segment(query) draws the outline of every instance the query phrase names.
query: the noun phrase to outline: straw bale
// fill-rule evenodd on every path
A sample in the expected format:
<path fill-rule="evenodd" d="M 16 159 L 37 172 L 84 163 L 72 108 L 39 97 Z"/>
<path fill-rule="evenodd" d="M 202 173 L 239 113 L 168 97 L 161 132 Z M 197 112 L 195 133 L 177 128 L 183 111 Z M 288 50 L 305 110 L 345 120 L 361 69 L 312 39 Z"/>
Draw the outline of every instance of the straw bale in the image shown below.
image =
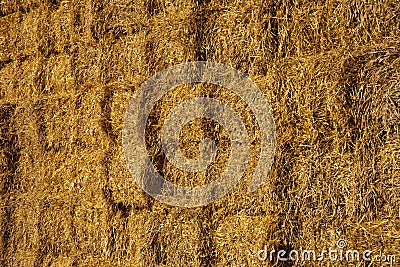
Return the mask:
<path fill-rule="evenodd" d="M 13 14 L 0 18 L 1 22 L 0 24 L 1 29 L 0 38 L 3 45 L 1 46 L 0 57 L 1 60 L 7 60 L 11 59 L 13 60 L 30 55 L 36 54 L 37 50 L 38 39 L 37 32 L 39 27 L 38 22 L 41 11 L 35 10 L 23 16 L 20 12 Z"/>
<path fill-rule="evenodd" d="M 108 146 L 109 140 L 107 139 L 106 130 L 103 125 L 104 117 L 104 109 L 103 107 L 105 99 L 105 93 L 104 88 L 100 87 L 93 87 L 84 87 L 79 90 L 79 94 L 77 97 L 77 106 L 75 115 L 76 117 L 75 125 L 77 126 L 78 130 L 78 134 L 80 138 L 79 142 L 85 143 L 89 145 L 93 145 L 100 148 L 104 148 Z"/>
<path fill-rule="evenodd" d="M 0 50 L 0 61 L 3 64 L 7 63 L 6 62 L 11 60 L 11 54 L 14 50 L 13 49 L 13 45 L 17 40 L 17 36 L 10 30 L 13 29 L 16 31 L 18 31 L 20 25 L 19 25 L 22 19 L 22 15 L 20 13 L 16 13 L 3 17 L 0 18 L 0 45 L 1 43 Z"/>
<path fill-rule="evenodd" d="M 12 215 L 9 219 L 13 226 L 12 230 L 7 241 L 7 250 L 3 252 L 4 254 L 6 266 L 34 266 L 36 260 L 40 249 L 40 242 L 39 244 L 40 237 L 37 229 L 39 204 L 37 200 L 33 197 L 26 194 L 24 195 L 15 195 L 13 202 L 14 207 Z"/>
<path fill-rule="evenodd" d="M 141 0 L 137 1 L 129 1 L 113 0 L 111 1 L 90 1 L 90 12 L 93 16 L 91 27 L 92 37 L 96 40 L 112 39 L 116 41 L 122 38 L 128 37 L 146 29 L 149 23 L 149 11 L 146 5 L 146 1 Z"/>
<path fill-rule="evenodd" d="M 52 148 L 56 149 L 63 148 L 70 148 L 73 146 L 90 147 L 107 148 L 109 141 L 103 125 L 103 103 L 104 90 L 100 87 L 90 87 L 86 86 L 79 89 L 69 96 L 65 94 L 58 97 L 56 96 L 49 98 L 43 98 L 34 104 L 33 113 L 25 115 L 35 122 L 37 127 L 35 131 L 39 131 L 42 145 L 45 149 Z"/>
<path fill-rule="evenodd" d="M 284 17 L 282 21 L 282 27 L 285 31 L 287 54 L 302 55 L 320 52 L 347 46 L 356 47 L 364 45 L 380 43 L 385 39 L 395 38 L 399 33 L 398 21 L 394 18 L 400 13 L 399 5 L 393 2 L 384 0 L 380 1 L 335 1 L 317 2 L 297 1 L 292 4 L 288 16 Z"/>
<path fill-rule="evenodd" d="M 58 50 L 67 51 L 73 55 L 73 63 L 76 68 L 74 73 L 77 84 L 92 83 L 108 84 L 116 81 L 121 82 L 132 83 L 142 70 L 139 68 L 141 65 L 146 53 L 146 28 L 149 20 L 148 19 L 142 1 L 79 1 L 72 3 L 66 4 L 54 13 L 53 12 L 52 23 L 56 25 L 54 33 L 55 37 L 55 46 Z"/>
<path fill-rule="evenodd" d="M 51 150 L 44 152 L 42 156 L 38 157 L 34 160 L 34 166 L 30 171 L 35 174 L 36 178 L 34 186 L 42 194 L 49 195 L 58 194 L 75 195 L 80 198 L 88 199 L 97 202 L 103 198 L 103 189 L 107 182 L 105 173 L 104 158 L 105 156 L 103 151 L 96 147 L 82 149 L 69 149 Z M 51 158 L 51 164 L 47 163 Z M 21 175 L 30 175 L 28 173 Z"/>
<path fill-rule="evenodd" d="M 181 266 L 189 263 L 193 266 L 201 266 L 202 261 L 208 258 L 202 259 L 202 257 L 206 256 L 202 250 L 203 246 L 204 236 L 203 229 L 205 221 L 202 221 L 201 217 L 194 212 L 182 212 L 178 211 L 173 211 L 166 216 L 160 225 L 159 232 L 160 247 L 159 258 L 155 260 L 158 264 L 166 266 Z"/>
<path fill-rule="evenodd" d="M 129 215 L 120 210 L 110 219 L 110 230 L 113 234 L 113 239 L 112 248 L 108 249 L 107 253 L 113 253 L 108 257 L 113 259 L 113 264 L 117 263 L 121 266 L 155 266 L 155 258 L 152 252 L 159 253 L 161 251 L 154 251 L 157 249 L 155 243 L 159 241 L 155 239 L 155 229 L 160 223 L 160 217 L 147 211 L 141 212 L 132 209 Z"/>
<path fill-rule="evenodd" d="M 1 83 L 1 96 L 5 102 L 16 103 L 24 101 L 28 101 L 35 97 L 36 88 L 35 85 L 34 80 L 36 76 L 37 64 L 34 58 L 30 57 L 26 57 L 18 60 L 12 61 L 5 65 L 5 67 L 0 70 Z"/>
<path fill-rule="evenodd" d="M 50 94 L 55 98 L 69 95 L 73 95 L 75 88 L 75 79 L 71 67 L 73 61 L 70 55 L 63 54 L 53 55 L 47 58 L 42 56 L 35 57 L 31 56 L 24 57 L 16 60 L 9 60 L 0 70 L 0 83 L 1 97 L 6 101 L 16 103 L 22 101 L 37 101 L 44 98 Z"/>
<path fill-rule="evenodd" d="M 74 94 L 75 85 L 75 81 L 71 67 L 73 60 L 71 56 L 67 54 L 60 54 L 58 55 L 51 55 L 48 59 L 44 61 L 44 66 L 40 78 L 42 78 L 41 86 L 41 92 L 44 94 L 51 94 L 53 98 L 53 96 L 64 95 L 66 96 Z"/>
<path fill-rule="evenodd" d="M 235 1 L 231 2 L 211 1 L 210 8 L 213 12 L 206 18 L 205 41 L 207 59 L 211 61 L 222 62 L 238 69 L 246 73 L 255 72 L 265 67 L 264 65 L 270 61 L 278 50 L 278 22 L 276 18 L 276 13 L 279 5 L 273 1 Z"/>
<path fill-rule="evenodd" d="M 73 74 L 71 70 L 72 58 L 66 54 L 60 54 L 58 55 L 53 55 L 47 58 L 41 56 L 37 57 L 28 57 L 13 61 L 9 61 L 0 71 L 0 82 L 2 97 L 6 101 L 15 102 L 31 100 L 32 101 L 37 101 L 51 94 L 52 97 L 56 98 L 73 94 L 75 87 Z"/>
<path fill-rule="evenodd" d="M 196 21 L 196 17 L 194 12 L 195 6 L 194 1 L 187 1 L 183 2 L 175 1 L 166 1 L 162 7 L 162 9 L 152 17 L 152 22 L 151 29 L 147 38 L 149 45 L 149 50 L 147 54 L 149 61 L 148 70 L 149 74 L 154 74 L 155 72 L 173 64 L 196 60 L 196 32 L 197 28 Z"/>
<path fill-rule="evenodd" d="M 38 194 L 32 199 L 21 200 L 18 202 L 25 205 L 18 206 L 14 213 L 15 229 L 22 229 L 12 236 L 9 246 L 15 256 L 15 261 L 9 266 L 33 266 L 49 264 L 61 264 L 61 262 L 73 262 L 77 261 L 82 253 L 88 253 L 91 255 L 103 255 L 109 235 L 107 225 L 103 224 L 107 219 L 108 209 L 100 204 L 87 203 L 83 200 L 70 195 L 70 196 L 60 194 L 51 196 Z"/>
<path fill-rule="evenodd" d="M 38 136 L 35 131 L 31 131 L 36 127 L 35 123 L 25 116 L 28 109 L 31 113 L 33 109 L 32 105 L 13 104 L 9 104 L 14 112 L 7 114 L 10 125 L 7 141 L 7 146 L 5 150 L 8 160 L 6 176 L 10 176 L 6 180 L 12 196 L 18 199 L 19 194 L 25 193 L 29 192 L 35 182 L 36 177 L 33 175 L 25 175 L 27 172 L 30 173 L 34 165 L 34 160 L 35 156 L 40 155 L 40 148 Z"/>
<path fill-rule="evenodd" d="M 50 10 L 47 25 L 48 25 L 47 29 L 51 34 L 52 38 L 54 51 L 62 53 L 63 52 L 67 53 L 72 52 L 74 46 L 73 41 L 74 43 L 74 15 L 70 8 L 70 4 L 66 1 L 61 3 L 58 9 L 52 12 Z"/>
<path fill-rule="evenodd" d="M 122 148 L 118 148 L 108 154 L 109 166 L 108 174 L 109 176 L 108 187 L 112 192 L 112 199 L 114 203 L 120 203 L 135 209 L 135 210 L 139 210 L 146 209 L 149 204 L 149 197 L 136 183 L 134 179 L 130 174 L 128 169 L 126 163 L 122 150 Z"/>
<path fill-rule="evenodd" d="M 0 17 L 2 17 L 13 13 L 20 12 L 25 14 L 35 9 L 40 5 L 41 1 L 39 0 L 8 0 L 10 1 L 5 1 L 0 3 Z"/>
<path fill-rule="evenodd" d="M 74 257 L 68 257 L 74 259 L 74 265 L 83 266 L 156 266 L 153 255 L 151 251 L 155 245 L 154 235 L 155 233 L 154 229 L 159 226 L 159 215 L 157 216 L 148 212 L 140 212 L 132 211 L 127 213 L 120 209 L 111 209 L 107 206 L 107 210 L 101 209 L 97 206 L 93 207 L 77 206 L 75 213 L 74 220 L 77 225 L 84 225 L 84 227 L 76 227 L 77 233 L 75 238 L 81 239 L 82 245 L 75 249 Z M 66 253 L 63 259 L 67 260 L 65 256 L 71 256 Z"/>
<path fill-rule="evenodd" d="M 278 234 L 277 221 L 278 217 L 276 215 L 250 216 L 243 214 L 236 214 L 238 215 L 227 216 L 224 220 L 220 221 L 218 227 L 213 235 L 213 240 L 215 244 L 217 256 L 217 262 L 215 266 L 270 266 L 263 262 L 259 261 L 257 257 L 257 252 L 267 246 L 269 250 L 276 249 L 280 241 L 280 237 Z"/>
<path fill-rule="evenodd" d="M 146 68 L 148 54 L 147 49 L 146 33 L 145 30 L 141 30 L 136 33 L 121 37 L 116 41 L 112 38 L 106 39 L 98 56 L 98 60 L 95 64 L 97 65 L 100 72 L 98 78 L 101 83 L 108 84 L 116 84 L 114 83 L 133 85 L 137 88 L 146 78 L 150 78 L 146 75 L 148 70 Z"/>
<path fill-rule="evenodd" d="M 77 99 L 73 97 L 69 97 L 65 98 L 57 98 L 51 101 L 45 100 L 38 103 L 35 112 L 38 128 L 41 128 L 42 144 L 45 148 L 52 148 L 57 149 L 64 148 L 68 148 L 77 141 L 78 130 L 75 121 L 76 103 Z"/>
<path fill-rule="evenodd" d="M 107 136 L 98 139 L 99 142 L 95 141 L 87 142 L 93 137 L 89 137 L 80 143 L 80 140 L 75 138 L 76 133 L 72 131 L 78 129 L 61 128 L 63 122 L 57 117 L 62 115 L 63 111 L 59 111 L 53 114 L 51 123 L 46 120 L 47 113 L 42 114 L 42 117 L 38 116 L 46 108 L 55 108 L 54 106 L 44 107 L 37 104 L 33 105 L 26 104 L 17 108 L 15 123 L 17 128 L 18 144 L 21 149 L 20 161 L 24 161 L 17 167 L 24 181 L 23 185 L 29 188 L 38 186 L 44 192 L 50 193 L 54 191 L 72 190 L 77 190 L 77 187 L 82 187 L 83 192 L 91 193 L 90 188 L 92 188 L 97 195 L 101 195 L 101 185 L 105 183 L 104 166 L 105 150 L 108 143 Z M 46 137 L 54 131 L 57 138 L 66 138 L 54 142 L 55 138 L 48 138 Z M 59 132 L 64 132 L 70 130 L 66 135 L 60 135 Z M 74 139 L 70 138 L 67 134 L 71 134 Z M 64 120 L 64 124 L 70 125 Z M 71 125 L 75 125 L 71 120 Z"/>
<path fill-rule="evenodd" d="M 32 235 L 36 235 L 36 239 L 25 239 L 25 231 L 19 233 L 14 236 L 9 247 L 15 249 L 16 260 L 23 259 L 23 254 L 28 252 L 34 255 L 34 265 L 42 265 L 49 261 L 54 262 L 60 257 L 68 257 L 73 260 L 81 254 L 82 250 L 92 255 L 104 253 L 109 235 L 107 225 L 109 210 L 104 196 L 103 189 L 106 184 L 103 163 L 104 155 L 95 148 L 90 151 L 80 150 L 75 151 L 53 150 L 38 152 L 29 147 L 21 152 L 22 155 L 35 154 L 35 159 L 20 159 L 20 176 L 25 182 L 26 194 L 19 197 L 30 197 L 28 204 L 34 203 L 39 206 L 32 211 L 28 207 L 24 206 L 14 212 L 14 216 L 18 216 L 19 221 L 13 229 L 24 229 Z M 30 211 L 29 218 L 25 213 Z M 25 203 L 19 200 L 15 203 Z M 23 240 L 20 234 L 24 234 Z M 31 182 L 28 187 L 27 181 Z"/>

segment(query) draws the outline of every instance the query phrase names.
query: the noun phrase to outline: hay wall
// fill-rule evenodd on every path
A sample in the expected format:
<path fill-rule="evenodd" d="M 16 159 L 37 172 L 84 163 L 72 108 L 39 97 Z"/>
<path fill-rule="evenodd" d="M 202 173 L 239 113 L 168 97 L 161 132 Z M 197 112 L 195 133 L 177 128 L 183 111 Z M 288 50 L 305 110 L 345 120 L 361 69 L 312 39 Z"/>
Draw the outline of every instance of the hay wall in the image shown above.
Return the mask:
<path fill-rule="evenodd" d="M 400 4 L 395 1 L 271 1 L 257 0 L 235 1 L 161 1 L 155 0 L 121 1 L 84 0 L 74 1 L 9 1 L 0 2 L 0 230 L 0 261 L 2 266 L 269 266 L 257 260 L 257 251 L 267 245 L 272 249 L 322 249 L 334 245 L 339 238 L 346 238 L 351 248 L 364 249 L 393 254 L 400 249 L 400 110 L 400 18 Z M 194 60 L 207 60 L 225 63 L 250 75 L 264 93 L 273 111 L 277 128 L 277 148 L 274 165 L 264 185 L 254 193 L 248 193 L 247 188 L 257 157 L 258 142 L 251 146 L 252 157 L 244 178 L 230 194 L 208 206 L 192 209 L 170 207 L 153 200 L 135 184 L 125 165 L 121 145 L 122 120 L 129 100 L 143 81 L 167 66 Z M 181 99 L 193 95 L 208 94 L 236 105 L 256 142 L 257 131 L 250 113 L 225 91 L 207 86 L 178 88 L 173 96 L 162 99 L 153 128 L 158 129 L 167 111 Z M 175 182 L 190 183 L 166 163 L 161 161 L 162 170 Z M 210 131 L 222 139 L 223 133 L 202 122 L 186 132 Z M 216 171 L 192 177 L 198 184 L 214 178 Z M 159 142 L 157 133 L 151 132 L 149 145 L 155 151 Z M 311 265 L 338 266 L 338 262 L 311 263 Z M 183 145 L 190 147 L 190 139 Z"/>

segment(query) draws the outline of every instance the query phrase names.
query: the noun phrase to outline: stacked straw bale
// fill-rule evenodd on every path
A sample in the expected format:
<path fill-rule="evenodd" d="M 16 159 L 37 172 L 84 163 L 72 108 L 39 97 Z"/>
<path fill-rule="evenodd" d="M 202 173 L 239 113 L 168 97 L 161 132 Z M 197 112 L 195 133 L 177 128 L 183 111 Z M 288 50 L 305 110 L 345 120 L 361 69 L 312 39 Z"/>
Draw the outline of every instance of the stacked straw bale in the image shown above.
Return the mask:
<path fill-rule="evenodd" d="M 315 249 L 334 248 L 338 238 L 346 238 L 349 248 L 389 254 L 398 254 L 400 230 L 400 177 L 399 173 L 400 157 L 400 4 L 396 1 L 338 1 L 272 1 L 266 0 L 209 1 L 147 0 L 9 1 L 0 2 L 0 266 L 273 266 L 275 262 L 259 262 L 256 253 L 266 245 L 270 249 Z M 276 125 L 277 145 L 274 165 L 264 184 L 254 193 L 247 192 L 257 162 L 260 145 L 260 133 L 253 114 L 243 102 L 227 90 L 209 85 L 188 85 L 175 88 L 158 102 L 147 125 L 146 146 L 155 166 L 169 180 L 178 184 L 198 186 L 216 179 L 228 164 L 230 143 L 225 129 L 205 119 L 199 119 L 183 128 L 181 143 L 184 152 L 189 158 L 198 156 L 197 142 L 208 136 L 219 140 L 217 160 L 207 171 L 191 174 L 178 170 L 160 154 L 160 130 L 168 113 L 184 100 L 200 96 L 210 96 L 230 104 L 245 123 L 251 142 L 251 156 L 243 179 L 226 197 L 204 207 L 189 209 L 168 206 L 154 200 L 136 185 L 125 164 L 121 138 L 124 115 L 130 99 L 142 82 L 164 68 L 181 62 L 206 60 L 224 63 L 245 72 L 260 87 L 272 109 Z M 347 262 L 293 262 L 292 266 L 347 266 Z"/>

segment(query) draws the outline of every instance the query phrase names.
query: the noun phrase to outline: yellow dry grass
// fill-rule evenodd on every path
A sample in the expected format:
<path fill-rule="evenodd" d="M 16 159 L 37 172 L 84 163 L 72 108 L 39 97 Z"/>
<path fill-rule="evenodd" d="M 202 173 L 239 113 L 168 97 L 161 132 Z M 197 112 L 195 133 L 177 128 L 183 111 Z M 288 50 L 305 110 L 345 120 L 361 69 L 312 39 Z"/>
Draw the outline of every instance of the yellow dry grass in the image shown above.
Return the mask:
<path fill-rule="evenodd" d="M 396 0 L 331 0 L 327 1 L 271 0 L 200 1 L 156 0 L 3 0 L 0 6 L 0 266 L 268 266 L 274 263 L 257 261 L 257 251 L 267 245 L 271 249 L 322 249 L 334 246 L 338 238 L 346 238 L 350 248 L 400 256 L 400 2 Z M 248 108 L 223 89 L 205 85 L 179 87 L 161 100 L 148 127 L 147 146 L 155 164 L 172 182 L 198 185 L 214 179 L 227 162 L 223 154 L 229 146 L 224 130 L 201 119 L 184 129 L 182 144 L 194 157 L 198 151 L 192 141 L 209 135 L 220 140 L 218 163 L 206 172 L 186 177 L 160 156 L 159 129 L 169 110 L 185 98 L 210 94 L 231 104 L 245 122 L 252 142 L 250 163 L 242 180 L 226 197 L 204 207 L 189 209 L 167 206 L 152 199 L 135 184 L 126 166 L 121 146 L 122 122 L 129 100 L 143 81 L 165 67 L 193 60 L 205 60 L 225 63 L 249 75 L 263 92 L 272 109 L 277 127 L 277 145 L 274 165 L 263 186 L 253 193 L 247 191 L 259 148 L 258 129 Z M 293 262 L 293 266 L 346 266 L 347 262 Z"/>

